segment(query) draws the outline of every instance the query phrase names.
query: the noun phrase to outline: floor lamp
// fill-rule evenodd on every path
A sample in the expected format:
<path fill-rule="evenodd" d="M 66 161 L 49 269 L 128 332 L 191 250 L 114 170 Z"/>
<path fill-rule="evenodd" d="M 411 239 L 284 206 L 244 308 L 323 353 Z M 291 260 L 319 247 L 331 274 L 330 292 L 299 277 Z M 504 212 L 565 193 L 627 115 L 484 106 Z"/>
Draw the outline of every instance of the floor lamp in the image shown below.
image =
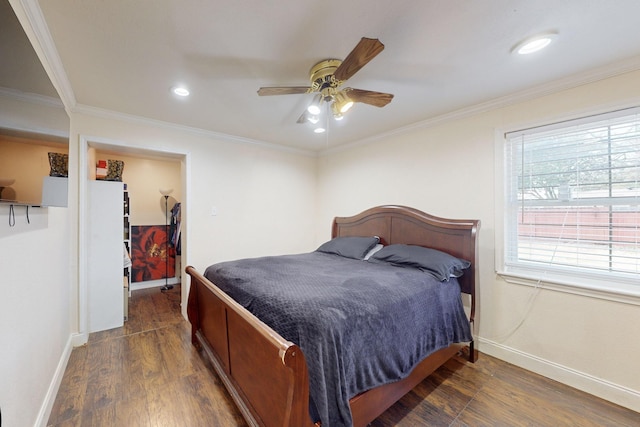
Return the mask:
<path fill-rule="evenodd" d="M 165 285 L 161 289 L 162 292 L 167 291 L 173 289 L 173 285 L 168 285 L 168 275 L 169 253 L 169 239 L 168 216 L 168 196 L 172 193 L 173 189 L 159 189 L 165 200 L 165 232 L 166 236 L 165 251 Z"/>

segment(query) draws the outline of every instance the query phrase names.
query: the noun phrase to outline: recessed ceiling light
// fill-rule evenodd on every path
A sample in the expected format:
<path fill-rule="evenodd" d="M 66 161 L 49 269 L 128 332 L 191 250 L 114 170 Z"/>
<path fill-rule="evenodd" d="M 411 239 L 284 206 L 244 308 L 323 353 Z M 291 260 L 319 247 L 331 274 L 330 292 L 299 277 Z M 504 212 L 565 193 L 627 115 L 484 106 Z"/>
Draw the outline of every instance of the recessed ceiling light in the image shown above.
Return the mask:
<path fill-rule="evenodd" d="M 531 53 L 536 52 L 546 47 L 553 41 L 557 34 L 552 32 L 549 32 L 532 37 L 525 40 L 520 43 L 513 48 L 512 51 L 522 55 L 530 54 Z"/>
<path fill-rule="evenodd" d="M 190 93 L 188 89 L 182 86 L 176 86 L 171 89 L 174 94 L 179 96 L 184 97 L 188 96 Z"/>
<path fill-rule="evenodd" d="M 316 133 L 324 133 L 325 131 L 325 129 L 321 127 L 317 127 L 319 128 L 315 128 L 314 131 Z"/>

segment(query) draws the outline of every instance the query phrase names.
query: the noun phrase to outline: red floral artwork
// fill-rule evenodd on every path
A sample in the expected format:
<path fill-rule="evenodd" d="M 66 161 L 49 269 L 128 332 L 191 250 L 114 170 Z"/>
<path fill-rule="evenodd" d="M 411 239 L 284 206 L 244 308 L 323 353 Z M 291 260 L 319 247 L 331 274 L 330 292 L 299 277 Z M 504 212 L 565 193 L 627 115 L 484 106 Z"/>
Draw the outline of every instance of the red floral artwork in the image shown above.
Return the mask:
<path fill-rule="evenodd" d="M 163 225 L 153 225 L 151 226 L 132 226 L 131 230 L 132 254 L 131 252 L 132 264 L 132 281 L 135 282 L 163 279 L 168 275 L 168 277 L 175 277 L 175 249 L 171 245 L 167 246 L 167 238 L 166 227 Z M 167 268 L 167 255 L 168 257 L 168 272 L 166 272 Z"/>

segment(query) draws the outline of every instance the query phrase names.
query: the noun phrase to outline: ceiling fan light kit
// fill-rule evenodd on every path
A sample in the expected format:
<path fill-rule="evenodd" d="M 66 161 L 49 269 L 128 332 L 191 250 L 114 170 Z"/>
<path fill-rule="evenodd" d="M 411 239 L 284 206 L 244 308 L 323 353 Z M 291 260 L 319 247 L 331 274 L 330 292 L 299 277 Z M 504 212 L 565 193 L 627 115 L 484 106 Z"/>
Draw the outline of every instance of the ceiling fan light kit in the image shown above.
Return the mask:
<path fill-rule="evenodd" d="M 322 92 L 323 89 L 330 87 L 336 88 L 343 82 L 338 82 L 334 77 L 335 72 L 341 64 L 343 62 L 338 59 L 326 59 L 315 64 L 310 71 L 311 91 L 316 92 Z"/>
<path fill-rule="evenodd" d="M 353 106 L 354 102 L 343 92 L 338 92 L 334 97 L 334 106 L 336 106 L 336 110 L 340 113 L 345 113 Z"/>
<path fill-rule="evenodd" d="M 316 94 L 318 95 L 315 95 L 311 104 L 307 107 L 307 111 L 313 115 L 317 115 L 321 113 L 321 109 L 320 107 L 323 99 L 321 94 Z"/>
<path fill-rule="evenodd" d="M 344 60 L 334 59 L 325 59 L 312 66 L 309 73 L 310 86 L 262 87 L 258 90 L 258 95 L 263 96 L 294 94 L 316 93 L 311 103 L 299 118 L 297 123 L 318 123 L 323 103 L 329 105 L 327 113 L 331 113 L 336 120 L 341 120 L 346 112 L 357 102 L 382 107 L 388 104 L 393 98 L 392 94 L 349 88 L 341 88 L 342 84 L 352 76 L 384 49 L 384 45 L 377 39 L 363 38 L 360 41 Z M 324 128 L 316 128 L 315 133 L 325 132 Z"/>
<path fill-rule="evenodd" d="M 343 113 L 339 110 L 337 105 L 335 103 L 331 105 L 332 114 L 335 120 L 342 120 L 344 117 Z"/>

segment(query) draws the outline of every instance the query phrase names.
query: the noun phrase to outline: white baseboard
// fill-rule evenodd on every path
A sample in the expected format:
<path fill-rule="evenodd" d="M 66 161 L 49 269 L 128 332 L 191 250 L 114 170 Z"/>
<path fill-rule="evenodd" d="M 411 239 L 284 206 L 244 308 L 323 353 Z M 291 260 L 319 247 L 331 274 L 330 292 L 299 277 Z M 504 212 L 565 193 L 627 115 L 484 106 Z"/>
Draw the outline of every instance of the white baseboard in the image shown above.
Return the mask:
<path fill-rule="evenodd" d="M 479 350 L 484 353 L 567 385 L 640 413 L 640 391 L 631 389 L 568 367 L 538 357 L 484 338 L 479 337 L 477 341 Z"/>
<path fill-rule="evenodd" d="M 132 282 L 130 285 L 130 291 L 140 290 L 150 288 L 157 287 L 161 287 L 165 285 L 165 279 L 158 280 L 154 280 L 141 282 Z M 176 277 L 174 278 L 169 278 L 167 282 L 170 285 L 175 285 L 180 283 L 180 278 Z"/>
<path fill-rule="evenodd" d="M 64 348 L 50 384 L 36 419 L 34 426 L 39 427 L 46 427 L 52 409 L 61 383 L 73 348 L 73 335 L 70 336 Z"/>
<path fill-rule="evenodd" d="M 71 341 L 72 347 L 78 347 L 87 344 L 88 340 L 88 333 L 75 333 L 71 335 Z"/>

